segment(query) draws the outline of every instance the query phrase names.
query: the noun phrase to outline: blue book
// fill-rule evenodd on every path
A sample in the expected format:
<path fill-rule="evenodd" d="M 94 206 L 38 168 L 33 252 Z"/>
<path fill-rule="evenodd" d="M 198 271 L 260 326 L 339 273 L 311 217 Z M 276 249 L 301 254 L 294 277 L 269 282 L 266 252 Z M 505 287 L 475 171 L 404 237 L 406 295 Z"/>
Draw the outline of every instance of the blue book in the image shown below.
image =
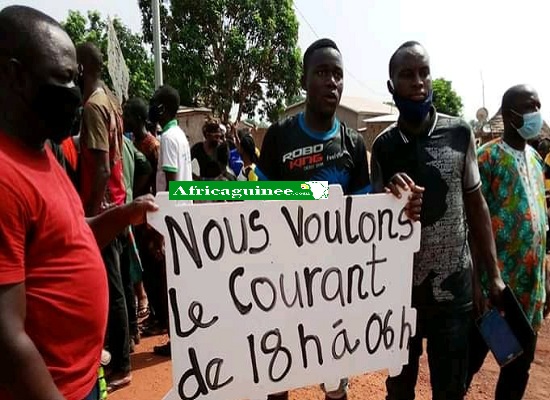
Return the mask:
<path fill-rule="evenodd" d="M 481 334 L 500 367 L 503 367 L 516 359 L 523 354 L 523 348 L 505 318 L 495 309 L 492 309 L 477 320 L 477 325 Z"/>

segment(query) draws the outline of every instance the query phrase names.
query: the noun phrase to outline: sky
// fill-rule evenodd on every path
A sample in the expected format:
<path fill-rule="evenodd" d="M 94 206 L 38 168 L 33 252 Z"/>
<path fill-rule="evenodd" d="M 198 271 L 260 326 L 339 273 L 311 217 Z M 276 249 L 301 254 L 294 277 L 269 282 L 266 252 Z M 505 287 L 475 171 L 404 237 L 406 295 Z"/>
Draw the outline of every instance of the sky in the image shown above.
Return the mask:
<path fill-rule="evenodd" d="M 530 84 L 539 92 L 544 118 L 550 122 L 550 57 L 544 49 L 547 45 L 544 38 L 550 38 L 549 8 L 544 0 L 451 0 L 295 0 L 294 4 L 299 24 L 299 45 L 303 52 L 318 37 L 332 38 L 340 48 L 345 66 L 344 95 L 363 97 L 380 101 L 392 101 L 386 87 L 389 59 L 394 50 L 405 41 L 416 40 L 423 44 L 431 57 L 432 79 L 442 77 L 452 82 L 453 87 L 462 98 L 464 105 L 464 116 L 467 120 L 474 119 L 478 109 L 483 106 L 482 76 L 484 81 L 485 104 L 490 116 L 497 112 L 503 94 L 510 86 L 520 83 Z M 60 20 L 65 18 L 69 9 L 84 11 L 95 8 L 104 15 L 117 16 L 134 31 L 141 31 L 141 14 L 136 0 L 19 0 L 17 4 L 32 6 Z M 15 2 L 0 0 L 0 9 Z"/>

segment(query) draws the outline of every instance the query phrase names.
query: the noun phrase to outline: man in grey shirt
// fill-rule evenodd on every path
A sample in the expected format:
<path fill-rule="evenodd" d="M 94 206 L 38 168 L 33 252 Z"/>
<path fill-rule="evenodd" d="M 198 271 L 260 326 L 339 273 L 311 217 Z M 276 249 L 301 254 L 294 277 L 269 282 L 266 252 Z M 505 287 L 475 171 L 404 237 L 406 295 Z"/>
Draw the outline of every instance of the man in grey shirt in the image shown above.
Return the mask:
<path fill-rule="evenodd" d="M 463 399 L 466 387 L 468 340 L 473 300 L 472 287 L 472 263 L 468 241 L 468 232 L 479 246 L 481 261 L 491 278 L 491 299 L 498 302 L 504 285 L 499 275 L 489 213 L 480 189 L 481 185 L 475 150 L 474 136 L 468 124 L 458 118 L 447 118 L 438 114 L 432 104 L 432 86 L 428 53 L 418 42 L 407 42 L 396 51 L 390 61 L 390 77 L 388 87 L 400 112 L 399 121 L 379 135 L 373 145 L 371 164 L 371 182 L 375 192 L 383 192 L 397 174 L 413 180 L 416 184 L 425 188 L 420 220 L 422 224 L 420 251 L 414 256 L 413 289 L 412 306 L 417 309 L 417 333 L 409 342 L 409 361 L 400 375 L 387 380 L 388 400 L 414 399 L 419 361 L 422 351 L 422 339 L 427 338 L 433 400 L 448 400 Z"/>

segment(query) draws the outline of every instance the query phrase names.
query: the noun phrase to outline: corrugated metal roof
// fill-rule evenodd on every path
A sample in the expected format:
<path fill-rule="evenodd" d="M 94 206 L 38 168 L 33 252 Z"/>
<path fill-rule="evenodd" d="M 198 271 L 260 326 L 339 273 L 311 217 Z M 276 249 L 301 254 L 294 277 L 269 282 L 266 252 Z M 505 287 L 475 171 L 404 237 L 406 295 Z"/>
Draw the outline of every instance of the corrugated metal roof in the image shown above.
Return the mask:
<path fill-rule="evenodd" d="M 191 107 L 180 107 L 178 110 L 177 114 L 181 114 L 195 112 L 209 113 L 213 111 L 212 110 L 208 108 L 204 107 L 199 107 L 195 108 Z"/>
<path fill-rule="evenodd" d="M 354 112 L 359 113 L 378 115 L 396 113 L 397 109 L 389 105 L 384 104 L 381 102 L 374 100 L 358 97 L 343 96 L 340 101 L 339 106 L 346 108 Z M 286 112 L 292 109 L 304 105 L 305 100 L 302 101 L 287 107 Z"/>

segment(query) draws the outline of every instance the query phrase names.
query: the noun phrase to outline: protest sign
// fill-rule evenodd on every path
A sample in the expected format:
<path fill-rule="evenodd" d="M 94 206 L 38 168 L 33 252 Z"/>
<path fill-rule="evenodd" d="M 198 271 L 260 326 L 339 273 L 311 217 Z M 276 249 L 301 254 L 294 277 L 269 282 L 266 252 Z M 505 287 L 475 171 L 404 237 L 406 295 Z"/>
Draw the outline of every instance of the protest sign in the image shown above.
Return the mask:
<path fill-rule="evenodd" d="M 168 200 L 168 192 L 156 195 L 160 210 L 147 216 L 149 221 L 165 238 L 172 355 L 173 389 L 166 399 L 195 399 L 214 400 L 265 399 L 266 394 L 325 382 L 329 390 L 338 386 L 340 378 L 386 369 L 393 375 L 398 374 L 408 358 L 408 340 L 416 331 L 416 310 L 411 308 L 413 256 L 420 246 L 420 224 L 411 222 L 405 215 L 406 198 L 398 199 L 391 195 L 344 196 L 340 186 L 330 186 L 329 199 L 314 201 L 252 201 L 206 204 L 178 203 Z"/>
<path fill-rule="evenodd" d="M 108 23 L 108 69 L 112 82 L 115 93 L 121 103 L 128 99 L 129 73 L 112 21 L 109 18 Z"/>

